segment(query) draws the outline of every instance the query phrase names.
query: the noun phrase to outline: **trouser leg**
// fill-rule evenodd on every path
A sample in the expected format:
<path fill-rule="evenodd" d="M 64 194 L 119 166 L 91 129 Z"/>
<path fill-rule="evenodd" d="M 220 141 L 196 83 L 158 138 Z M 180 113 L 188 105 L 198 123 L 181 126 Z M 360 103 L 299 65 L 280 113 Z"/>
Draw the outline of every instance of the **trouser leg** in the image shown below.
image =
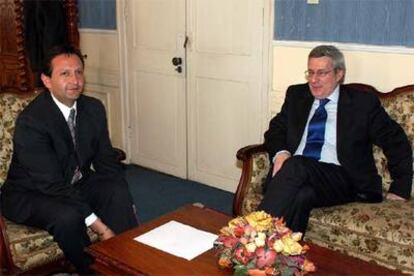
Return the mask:
<path fill-rule="evenodd" d="M 82 189 L 81 193 L 85 195 L 87 201 L 98 217 L 106 224 L 117 234 L 125 231 L 137 226 L 137 221 L 134 209 L 133 208 L 133 202 L 128 187 L 127 182 L 123 179 L 94 178 L 96 179 L 90 179 L 86 185 L 82 185 Z"/>
<path fill-rule="evenodd" d="M 305 232 L 311 210 L 316 207 L 329 206 L 340 204 L 352 201 L 354 197 L 353 188 L 346 174 L 340 166 L 320 162 L 301 156 L 294 156 L 286 161 L 279 172 L 272 178 L 271 177 L 266 185 L 266 191 L 263 200 L 259 206 L 259 208 L 275 216 L 284 218 L 288 226 L 294 231 Z"/>
<path fill-rule="evenodd" d="M 27 220 L 25 224 L 48 230 L 64 253 L 65 257 L 74 265 L 80 274 L 87 274 L 89 271 L 89 266 L 92 262 L 92 260 L 84 251 L 85 248 L 90 245 L 90 240 L 87 234 L 87 230 L 83 216 L 76 206 L 72 205 L 66 201 L 48 197 L 43 195 L 41 196 L 37 196 L 33 203 L 37 201 L 37 204 L 33 204 L 33 213 Z"/>

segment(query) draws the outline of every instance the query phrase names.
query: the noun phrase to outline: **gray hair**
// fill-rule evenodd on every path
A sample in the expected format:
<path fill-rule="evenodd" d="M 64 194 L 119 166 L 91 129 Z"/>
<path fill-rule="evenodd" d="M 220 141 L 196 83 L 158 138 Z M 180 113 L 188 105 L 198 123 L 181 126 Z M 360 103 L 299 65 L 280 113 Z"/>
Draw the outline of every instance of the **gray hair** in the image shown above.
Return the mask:
<path fill-rule="evenodd" d="M 345 60 L 343 54 L 339 49 L 334 46 L 330 45 L 320 45 L 314 48 L 313 48 L 309 54 L 308 59 L 313 58 L 328 57 L 332 59 L 334 68 L 335 71 L 339 70 L 343 70 L 345 77 L 346 68 L 345 64 Z"/>

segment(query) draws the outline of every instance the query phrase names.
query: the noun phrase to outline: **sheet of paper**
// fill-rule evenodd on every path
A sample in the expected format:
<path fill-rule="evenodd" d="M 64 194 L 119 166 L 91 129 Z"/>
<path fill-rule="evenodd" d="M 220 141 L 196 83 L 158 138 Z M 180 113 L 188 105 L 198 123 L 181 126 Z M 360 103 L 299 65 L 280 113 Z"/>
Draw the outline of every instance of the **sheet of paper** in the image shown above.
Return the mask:
<path fill-rule="evenodd" d="M 195 228 L 173 220 L 135 238 L 134 240 L 174 255 L 180 257 L 190 260 L 212 248 L 217 235 L 204 231 Z"/>

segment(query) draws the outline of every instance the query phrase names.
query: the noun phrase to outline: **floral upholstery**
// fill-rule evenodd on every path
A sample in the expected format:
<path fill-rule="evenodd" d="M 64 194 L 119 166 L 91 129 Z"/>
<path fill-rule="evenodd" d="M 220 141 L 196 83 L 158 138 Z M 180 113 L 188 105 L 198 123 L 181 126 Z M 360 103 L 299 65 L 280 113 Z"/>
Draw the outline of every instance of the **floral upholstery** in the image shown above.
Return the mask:
<path fill-rule="evenodd" d="M 310 242 L 326 247 L 344 252 L 344 253 L 394 269 L 398 269 L 409 274 L 414 274 L 414 200 L 412 199 L 407 202 L 393 201 L 386 200 L 377 204 L 354 203 L 326 208 L 319 208 L 312 211 L 305 239 Z M 253 154 L 251 159 L 243 162 L 252 162 L 252 173 L 241 206 L 241 215 L 255 211 L 262 198 L 262 189 L 269 167 L 269 159 L 267 153 L 259 152 Z M 414 90 L 406 92 L 393 94 L 389 97 L 381 97 L 382 104 L 392 118 L 402 126 L 414 147 Z M 387 169 L 387 161 L 380 148 L 374 146 L 374 156 L 378 170 L 383 179 L 383 190 L 387 191 L 391 181 L 390 175 Z M 411 195 L 414 196 L 414 185 Z"/>
<path fill-rule="evenodd" d="M 377 204 L 354 203 L 332 207 L 314 209 L 310 218 L 308 230 L 306 234 L 306 240 L 319 245 L 341 251 L 350 255 L 369 261 L 374 261 L 381 265 L 400 270 L 413 274 L 414 272 L 414 200 L 410 200 L 408 203 L 396 201 L 387 201 Z"/>
<path fill-rule="evenodd" d="M 397 122 L 401 125 L 408 137 L 411 142 L 412 149 L 414 149 L 414 91 L 411 93 L 405 93 L 399 94 L 389 97 L 385 97 L 381 98 L 382 105 L 390 116 Z M 387 168 L 387 163 L 386 159 L 384 155 L 379 147 L 374 147 L 374 156 L 379 173 L 383 179 L 383 184 L 384 191 L 388 190 L 389 186 L 391 182 L 391 178 L 389 172 Z M 414 185 L 411 194 L 414 198 Z"/>
<path fill-rule="evenodd" d="M 36 267 L 42 264 L 48 263 L 63 257 L 63 253 L 51 236 L 46 231 L 35 228 L 13 223 L 5 219 L 6 229 L 6 233 L 10 249 L 14 264 L 23 271 L 26 271 Z M 98 235 L 88 228 L 88 233 L 92 241 L 98 240 Z"/>
<path fill-rule="evenodd" d="M 0 187 L 4 182 L 7 176 L 8 168 L 10 164 L 13 147 L 12 141 L 14 132 L 15 121 L 18 115 L 27 105 L 30 101 L 36 97 L 36 94 L 32 94 L 27 97 L 18 97 L 14 94 L 4 93 L 0 95 Z"/>
<path fill-rule="evenodd" d="M 63 253 L 50 235 L 45 231 L 35 228 L 17 224 L 4 219 L 6 230 L 5 236 L 8 243 L 15 266 L 24 271 L 31 269 L 40 265 L 48 263 L 63 257 Z M 23 97 L 19 97 L 14 94 L 2 93 L 0 96 L 0 188 L 6 178 L 11 159 L 13 147 L 12 141 L 16 119 L 18 115 L 37 95 L 33 94 Z M 96 241 L 99 237 L 90 230 L 88 233 L 92 240 Z"/>
<path fill-rule="evenodd" d="M 243 214 L 247 214 L 256 210 L 259 204 L 263 198 L 263 185 L 266 179 L 270 166 L 268 155 L 267 153 L 260 153 L 254 155 L 252 166 L 252 173 L 250 183 L 247 188 L 244 201 L 242 202 L 242 206 Z"/>

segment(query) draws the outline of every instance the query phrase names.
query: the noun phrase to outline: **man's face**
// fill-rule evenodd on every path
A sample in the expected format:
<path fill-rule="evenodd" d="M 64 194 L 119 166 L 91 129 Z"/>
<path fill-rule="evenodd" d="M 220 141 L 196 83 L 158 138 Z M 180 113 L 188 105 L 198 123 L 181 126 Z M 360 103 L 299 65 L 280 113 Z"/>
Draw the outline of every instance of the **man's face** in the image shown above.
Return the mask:
<path fill-rule="evenodd" d="M 57 99 L 62 103 L 69 107 L 72 107 L 74 103 L 78 98 L 83 91 L 84 83 L 83 66 L 81 61 L 78 56 L 74 54 L 70 55 L 62 54 L 57 56 L 53 59 L 51 63 L 52 67 L 52 73 L 50 78 L 42 73 L 41 77 L 44 84 L 54 96 Z"/>
<path fill-rule="evenodd" d="M 308 74 L 307 78 L 310 89 L 312 94 L 315 98 L 322 99 L 328 97 L 334 90 L 344 75 L 344 70 L 334 70 L 333 62 L 330 57 L 321 57 L 319 58 L 309 58 L 308 63 Z"/>

